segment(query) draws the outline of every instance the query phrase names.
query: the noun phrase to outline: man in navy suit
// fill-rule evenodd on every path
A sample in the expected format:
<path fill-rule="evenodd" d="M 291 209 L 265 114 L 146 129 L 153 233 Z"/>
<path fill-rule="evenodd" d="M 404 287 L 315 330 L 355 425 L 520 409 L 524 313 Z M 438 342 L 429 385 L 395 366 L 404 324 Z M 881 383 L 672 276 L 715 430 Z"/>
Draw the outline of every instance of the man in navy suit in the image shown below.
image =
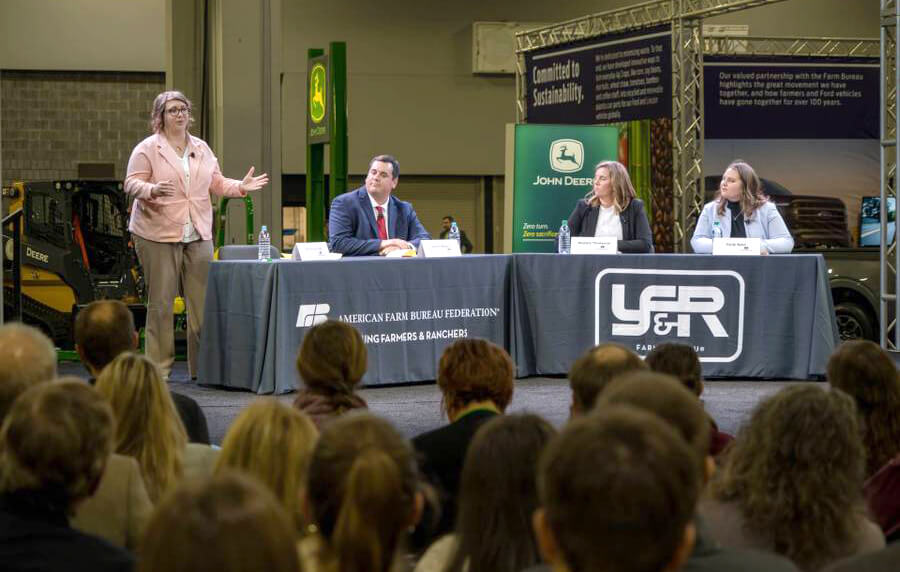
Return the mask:
<path fill-rule="evenodd" d="M 332 203 L 329 218 L 329 247 L 332 252 L 339 252 L 348 256 L 371 255 L 385 255 L 394 250 L 416 248 L 421 239 L 430 239 L 430 235 L 419 221 L 411 204 L 390 195 L 398 184 L 399 166 L 395 158 L 389 155 L 378 155 L 371 160 L 364 187 L 337 196 Z"/>

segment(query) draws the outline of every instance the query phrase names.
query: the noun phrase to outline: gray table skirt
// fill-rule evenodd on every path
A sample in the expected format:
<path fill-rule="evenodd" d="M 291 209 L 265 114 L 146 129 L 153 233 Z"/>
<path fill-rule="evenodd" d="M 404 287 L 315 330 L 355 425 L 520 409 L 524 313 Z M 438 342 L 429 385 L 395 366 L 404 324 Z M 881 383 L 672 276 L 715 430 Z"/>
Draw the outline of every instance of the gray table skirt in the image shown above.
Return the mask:
<path fill-rule="evenodd" d="M 666 341 L 691 343 L 702 357 L 704 375 L 723 377 L 761 377 L 805 379 L 824 374 L 825 364 L 838 339 L 824 260 L 818 255 L 751 257 L 717 257 L 698 255 L 633 255 L 561 256 L 550 254 L 518 254 L 514 255 L 476 255 L 445 259 L 397 259 L 363 258 L 308 262 L 217 261 L 211 265 L 201 341 L 199 382 L 266 393 L 284 393 L 300 387 L 294 360 L 308 327 L 327 318 L 348 321 L 361 331 L 367 346 L 369 367 L 363 383 L 368 385 L 435 380 L 440 354 L 455 338 L 484 337 L 509 350 L 521 375 L 565 374 L 576 357 L 598 341 L 617 341 L 644 355 L 653 345 Z"/>

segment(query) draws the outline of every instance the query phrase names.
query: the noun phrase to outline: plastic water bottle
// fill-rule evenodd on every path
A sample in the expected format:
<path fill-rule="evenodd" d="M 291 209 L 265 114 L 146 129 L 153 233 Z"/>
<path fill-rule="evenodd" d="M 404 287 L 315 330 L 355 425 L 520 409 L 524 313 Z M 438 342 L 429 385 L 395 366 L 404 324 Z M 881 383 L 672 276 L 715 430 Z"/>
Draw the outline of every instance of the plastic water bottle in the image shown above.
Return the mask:
<path fill-rule="evenodd" d="M 461 240 L 460 233 L 457 223 L 455 221 L 451 223 L 451 227 L 448 233 L 448 238 L 454 240 L 459 244 Z"/>
<path fill-rule="evenodd" d="M 558 235 L 558 253 L 563 254 L 570 254 L 571 250 L 571 233 L 567 223 L 567 220 L 563 219 Z"/>
<path fill-rule="evenodd" d="M 721 225 L 719 221 L 715 221 L 713 224 L 712 234 L 714 238 L 723 238 L 723 231 Z"/>
<path fill-rule="evenodd" d="M 258 261 L 267 261 L 271 259 L 270 242 L 270 236 L 266 225 L 262 225 L 258 238 Z"/>

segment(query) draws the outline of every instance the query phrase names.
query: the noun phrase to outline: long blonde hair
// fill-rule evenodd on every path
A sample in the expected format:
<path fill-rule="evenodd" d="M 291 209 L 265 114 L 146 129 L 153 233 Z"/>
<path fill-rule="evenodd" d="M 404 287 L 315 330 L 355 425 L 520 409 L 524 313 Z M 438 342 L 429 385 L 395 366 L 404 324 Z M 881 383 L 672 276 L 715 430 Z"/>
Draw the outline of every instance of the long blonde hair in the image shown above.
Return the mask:
<path fill-rule="evenodd" d="M 620 213 L 630 205 L 631 201 L 635 198 L 636 194 L 635 190 L 631 181 L 626 167 L 621 163 L 617 161 L 602 161 L 596 165 L 594 170 L 595 174 L 600 168 L 604 168 L 608 170 L 610 177 L 610 182 L 613 192 L 613 200 L 616 213 Z M 590 191 L 585 195 L 585 199 L 592 208 L 600 205 L 599 199 L 596 196 L 592 187 Z"/>
<path fill-rule="evenodd" d="M 156 501 L 182 474 L 184 453 L 187 442 L 186 431 L 178 415 L 168 389 L 156 364 L 145 356 L 132 352 L 125 352 L 114 359 L 101 373 L 97 380 L 96 388 L 110 403 L 117 421 L 117 432 L 115 440 L 115 453 L 134 457 L 138 461 L 151 500 Z"/>
<path fill-rule="evenodd" d="M 318 435 L 318 430 L 306 414 L 272 398 L 258 400 L 245 409 L 238 417 L 227 432 L 215 468 L 215 473 L 219 474 L 230 469 L 239 469 L 257 478 L 271 490 L 285 508 L 299 532 L 305 524 L 302 517 L 301 500 L 309 463 Z"/>

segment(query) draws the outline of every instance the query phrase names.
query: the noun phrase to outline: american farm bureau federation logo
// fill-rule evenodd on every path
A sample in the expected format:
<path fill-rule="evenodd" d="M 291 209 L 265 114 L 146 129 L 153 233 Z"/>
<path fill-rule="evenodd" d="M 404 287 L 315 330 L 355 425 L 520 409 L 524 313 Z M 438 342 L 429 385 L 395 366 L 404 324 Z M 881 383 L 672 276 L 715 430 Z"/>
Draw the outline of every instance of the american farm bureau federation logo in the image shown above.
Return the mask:
<path fill-rule="evenodd" d="M 326 115 L 326 72 L 325 67 L 321 64 L 315 64 L 310 73 L 310 86 L 309 101 L 310 117 L 314 123 L 320 123 Z"/>
<path fill-rule="evenodd" d="M 310 327 L 327 321 L 330 310 L 330 305 L 326 303 L 318 303 L 314 304 L 301 304 L 299 308 L 296 326 L 298 328 Z"/>
<path fill-rule="evenodd" d="M 677 342 L 692 345 L 703 362 L 731 362 L 740 357 L 743 347 L 745 284 L 743 279 L 737 272 L 720 270 L 679 270 L 615 268 L 601 271 L 595 279 L 595 343 L 611 341 L 623 344 L 644 357 L 655 345 L 665 342 Z"/>
<path fill-rule="evenodd" d="M 565 173 L 570 173 L 580 171 L 583 165 L 584 159 L 584 150 L 583 145 L 580 141 L 573 139 L 559 139 L 554 141 L 550 145 L 550 166 L 555 171 Z"/>

